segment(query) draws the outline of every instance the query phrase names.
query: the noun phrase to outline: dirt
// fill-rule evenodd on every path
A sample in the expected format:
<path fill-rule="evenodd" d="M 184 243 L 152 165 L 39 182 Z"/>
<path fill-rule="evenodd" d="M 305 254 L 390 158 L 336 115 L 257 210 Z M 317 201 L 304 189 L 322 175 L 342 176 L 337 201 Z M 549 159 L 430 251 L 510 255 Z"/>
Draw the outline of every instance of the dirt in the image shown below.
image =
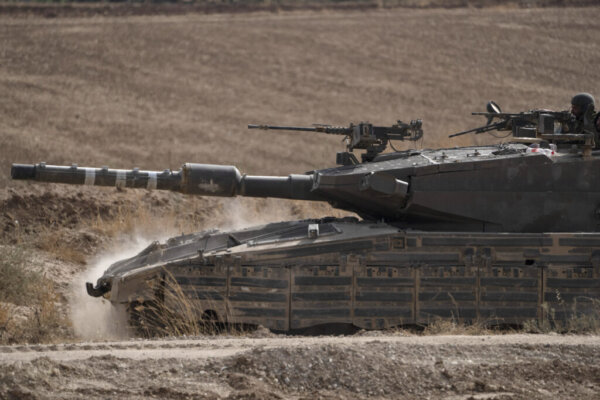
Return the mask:
<path fill-rule="evenodd" d="M 83 395 L 91 399 L 108 397 L 184 399 L 188 398 L 227 399 L 290 398 L 294 399 L 405 398 L 492 399 L 572 398 L 587 399 L 597 398 L 600 387 L 600 367 L 596 364 L 600 353 L 599 337 L 543 335 L 453 336 L 406 336 L 402 334 L 387 334 L 378 337 L 360 336 L 301 338 L 280 336 L 265 338 L 208 337 L 184 340 L 136 341 L 43 346 L 0 347 L 0 395 L 27 398 L 77 398 Z"/>
<path fill-rule="evenodd" d="M 189 198 L 173 193 L 39 185 L 9 180 L 10 164 L 39 162 L 163 170 L 191 162 L 237 165 L 245 174 L 284 175 L 333 166 L 336 152 L 345 148 L 338 138 L 327 135 L 247 131 L 246 123 L 298 125 L 321 123 L 340 125 L 366 120 L 383 126 L 416 118 L 424 119 L 425 138 L 415 146 L 438 147 L 497 141 L 486 134 L 449 140 L 447 134 L 486 123 L 469 113 L 483 110 L 487 100 L 494 99 L 507 112 L 535 108 L 566 109 L 572 94 L 583 90 L 600 97 L 600 8 L 495 8 L 419 9 L 318 10 L 209 14 L 135 15 L 61 14 L 59 18 L 44 18 L 33 12 L 0 14 L 0 245 L 25 248 L 30 263 L 43 268 L 61 294 L 62 308 L 82 308 L 82 302 L 67 303 L 74 286 L 83 291 L 81 273 L 99 273 L 107 266 L 98 260 L 120 255 L 115 249 L 132 243 L 126 238 L 141 237 L 147 242 L 179 233 L 218 227 L 226 229 L 279 220 L 349 214 L 322 204 L 266 199 L 221 199 Z M 385 332 L 344 337 L 288 338 L 264 332 L 256 337 L 230 337 L 161 341 L 90 342 L 0 347 L 0 398 L 347 398 L 599 398 L 598 337 L 556 336 L 417 337 Z M 70 342 L 86 336 L 71 326 Z M 396 147 L 411 148 L 416 145 L 399 143 Z M 19 314 L 18 306 L 5 308 Z"/>

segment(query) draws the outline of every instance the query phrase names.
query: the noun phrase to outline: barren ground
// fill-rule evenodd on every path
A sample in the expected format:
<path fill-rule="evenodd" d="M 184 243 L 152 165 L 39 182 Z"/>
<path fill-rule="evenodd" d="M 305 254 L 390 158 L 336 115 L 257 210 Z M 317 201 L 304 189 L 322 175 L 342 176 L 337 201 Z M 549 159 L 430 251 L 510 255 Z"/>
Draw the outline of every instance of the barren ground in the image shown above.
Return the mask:
<path fill-rule="evenodd" d="M 185 399 L 190 398 L 270 399 L 289 398 L 295 399 L 400 398 L 495 399 L 571 398 L 586 399 L 597 398 L 600 387 L 600 369 L 597 364 L 600 353 L 599 337 L 532 335 L 470 336 L 449 336 L 357 335 L 350 337 L 330 337 L 294 338 L 255 333 L 255 337 L 229 337 L 177 340 L 86 343 L 68 345 L 1 347 L 0 396 L 77 398 L 83 395 L 91 399 L 112 397 Z"/>
<path fill-rule="evenodd" d="M 183 161 L 237 165 L 245 173 L 282 175 L 331 166 L 342 147 L 339 136 L 247 131 L 246 123 L 302 125 L 325 123 L 340 125 L 366 120 L 382 125 L 415 118 L 424 119 L 425 139 L 416 146 L 435 147 L 483 143 L 496 139 L 484 135 L 447 139 L 447 134 L 485 123 L 469 113 L 482 110 L 491 98 L 509 112 L 536 108 L 567 109 L 571 95 L 582 90 L 600 97 L 600 7 L 523 9 L 499 8 L 474 9 L 261 12 L 237 14 L 56 18 L 0 16 L 0 249 L 24 249 L 27 268 L 41 268 L 60 294 L 56 301 L 64 316 L 81 309 L 89 317 L 72 321 L 44 339 L 57 344 L 0 347 L 0 398 L 104 398 L 116 396 L 138 398 L 312 398 L 399 397 L 470 398 L 597 398 L 600 394 L 599 337 L 552 336 L 416 337 L 390 333 L 348 337 L 288 338 L 262 333 L 265 338 L 205 338 L 173 341 L 77 342 L 88 337 L 81 328 L 99 321 L 72 293 L 83 290 L 81 273 L 100 275 L 108 260 L 133 246 L 131 238 L 142 237 L 141 243 L 185 231 L 327 215 L 346 215 L 326 205 L 274 200 L 185 198 L 178 194 L 28 184 L 9 180 L 10 164 L 39 162 L 151 169 L 178 168 Z M 10 307 L 15 317 L 32 318 L 25 307 Z M 3 343 L 29 339 L 2 336 Z"/>

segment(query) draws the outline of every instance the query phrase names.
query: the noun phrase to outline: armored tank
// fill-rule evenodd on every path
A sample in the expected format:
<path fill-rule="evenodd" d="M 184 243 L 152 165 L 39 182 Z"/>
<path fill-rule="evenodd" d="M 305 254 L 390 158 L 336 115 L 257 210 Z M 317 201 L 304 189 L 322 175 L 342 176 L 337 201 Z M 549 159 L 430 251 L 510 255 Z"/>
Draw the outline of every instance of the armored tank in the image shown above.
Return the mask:
<path fill-rule="evenodd" d="M 418 140 L 424 135 L 420 119 L 383 128 L 364 123 L 342 127 L 323 126 L 291 127 L 248 125 L 255 129 L 285 129 L 347 136 L 347 150 L 337 154 L 337 167 L 284 176 L 257 176 L 242 174 L 234 166 L 186 163 L 179 171 L 152 171 L 64 166 L 13 164 L 11 178 L 60 183 L 179 191 L 188 195 L 268 197 L 329 202 L 334 207 L 356 213 L 360 218 L 330 218 L 282 222 L 229 232 L 207 231 L 179 236 L 162 243 L 154 242 L 136 256 L 111 265 L 95 284 L 87 283 L 88 294 L 129 308 L 133 320 L 140 319 L 140 311 L 170 301 L 168 294 L 176 290 L 192 307 L 194 318 L 230 323 L 260 324 L 274 330 L 287 331 L 333 323 L 348 324 L 369 330 L 407 324 L 426 324 L 438 318 L 493 324 L 520 324 L 528 320 L 560 321 L 597 311 L 600 294 L 600 151 L 595 150 L 595 131 L 561 134 L 554 131 L 570 115 L 545 111 L 504 114 L 494 102 L 488 103 L 488 125 L 462 133 L 506 130 L 510 136 L 505 143 L 479 146 L 383 152 L 395 140 Z M 352 151 L 357 149 L 364 150 L 360 162 Z"/>

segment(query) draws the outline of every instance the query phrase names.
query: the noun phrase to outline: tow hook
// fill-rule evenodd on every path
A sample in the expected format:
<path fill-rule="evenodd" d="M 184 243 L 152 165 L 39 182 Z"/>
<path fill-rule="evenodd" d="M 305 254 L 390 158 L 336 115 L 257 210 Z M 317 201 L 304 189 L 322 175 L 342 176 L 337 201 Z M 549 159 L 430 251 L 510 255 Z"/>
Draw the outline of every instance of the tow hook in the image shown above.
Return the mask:
<path fill-rule="evenodd" d="M 110 291 L 110 286 L 111 285 L 106 282 L 104 282 L 94 287 L 93 283 L 87 282 L 86 285 L 87 294 L 93 297 L 100 297 L 109 291 Z"/>

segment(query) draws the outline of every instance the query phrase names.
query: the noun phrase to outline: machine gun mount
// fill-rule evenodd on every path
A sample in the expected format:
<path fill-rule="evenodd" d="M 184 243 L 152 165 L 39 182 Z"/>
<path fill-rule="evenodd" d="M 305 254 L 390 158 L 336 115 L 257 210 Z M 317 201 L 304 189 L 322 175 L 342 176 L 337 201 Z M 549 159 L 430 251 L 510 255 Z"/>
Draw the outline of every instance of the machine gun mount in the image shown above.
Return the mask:
<path fill-rule="evenodd" d="M 343 135 L 347 137 L 346 142 L 347 152 L 337 153 L 337 163 L 343 165 L 360 164 L 352 152 L 355 149 L 363 149 L 367 151 L 361 155 L 362 162 L 369 162 L 374 160 L 376 156 L 385 150 L 388 144 L 395 150 L 393 146 L 390 142 L 395 140 L 408 141 L 417 141 L 423 137 L 422 119 L 413 120 L 409 123 L 405 123 L 399 120 L 393 126 L 375 126 L 368 122 L 362 122 L 358 124 L 351 123 L 348 127 L 343 127 L 327 125 L 316 125 L 312 127 L 282 126 L 248 124 L 249 129 L 303 131 L 319 132 L 328 134 Z"/>

